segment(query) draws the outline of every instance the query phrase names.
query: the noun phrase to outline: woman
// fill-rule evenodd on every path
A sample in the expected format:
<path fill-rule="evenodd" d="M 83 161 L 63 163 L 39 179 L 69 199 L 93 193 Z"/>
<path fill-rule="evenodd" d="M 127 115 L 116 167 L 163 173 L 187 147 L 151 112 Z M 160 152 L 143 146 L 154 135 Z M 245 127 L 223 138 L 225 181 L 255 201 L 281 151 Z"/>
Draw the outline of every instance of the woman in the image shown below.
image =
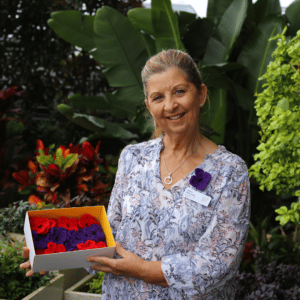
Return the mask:
<path fill-rule="evenodd" d="M 106 273 L 103 285 L 103 299 L 235 299 L 235 278 L 245 246 L 248 230 L 250 214 L 250 186 L 247 167 L 242 158 L 226 150 L 225 146 L 217 145 L 201 134 L 198 125 L 199 110 L 205 104 L 207 91 L 196 65 L 188 54 L 177 50 L 163 51 L 149 59 L 142 72 L 146 106 L 155 121 L 154 139 L 142 143 L 126 146 L 121 153 L 115 183 L 112 191 L 108 209 L 108 217 L 116 243 L 116 253 L 114 259 L 102 257 L 91 257 L 89 261 L 96 263 L 87 270 L 91 273 L 102 271 Z"/>

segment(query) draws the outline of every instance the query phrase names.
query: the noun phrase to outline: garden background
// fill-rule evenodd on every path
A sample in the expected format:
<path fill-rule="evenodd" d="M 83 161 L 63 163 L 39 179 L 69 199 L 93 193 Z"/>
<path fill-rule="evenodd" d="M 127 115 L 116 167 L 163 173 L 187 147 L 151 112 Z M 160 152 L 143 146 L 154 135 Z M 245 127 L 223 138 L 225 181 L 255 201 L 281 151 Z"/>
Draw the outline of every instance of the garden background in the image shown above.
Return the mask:
<path fill-rule="evenodd" d="M 244 159 L 249 169 L 251 188 L 251 225 L 239 277 L 240 288 L 237 296 L 241 299 L 252 299 L 256 296 L 266 299 L 299 299 L 300 291 L 300 255 L 299 208 L 300 172 L 299 163 L 300 151 L 299 74 L 300 52 L 300 0 L 295 0 L 283 13 L 279 0 L 259 0 L 254 3 L 250 0 L 209 0 L 205 19 L 184 11 L 173 11 L 169 0 L 151 0 L 151 9 L 141 9 L 142 1 L 61 1 L 7 0 L 1 2 L 1 68 L 0 119 L 1 123 L 0 156 L 0 230 L 4 235 L 8 232 L 23 232 L 25 210 L 90 205 L 107 205 L 116 172 L 120 151 L 128 144 L 150 140 L 153 128 L 145 111 L 140 73 L 147 59 L 163 49 L 180 49 L 188 52 L 198 65 L 209 91 L 209 98 L 204 107 L 204 119 L 201 125 L 202 131 L 207 137 Z"/>

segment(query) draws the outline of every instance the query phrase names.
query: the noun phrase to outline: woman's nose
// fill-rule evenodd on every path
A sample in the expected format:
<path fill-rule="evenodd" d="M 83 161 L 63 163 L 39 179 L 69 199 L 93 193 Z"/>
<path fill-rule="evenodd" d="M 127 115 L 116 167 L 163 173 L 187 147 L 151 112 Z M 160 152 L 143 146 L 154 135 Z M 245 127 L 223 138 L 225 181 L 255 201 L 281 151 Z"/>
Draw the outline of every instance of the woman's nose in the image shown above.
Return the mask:
<path fill-rule="evenodd" d="M 170 112 L 174 111 L 174 110 L 178 105 L 174 98 L 170 96 L 166 97 L 165 101 L 164 110 Z"/>

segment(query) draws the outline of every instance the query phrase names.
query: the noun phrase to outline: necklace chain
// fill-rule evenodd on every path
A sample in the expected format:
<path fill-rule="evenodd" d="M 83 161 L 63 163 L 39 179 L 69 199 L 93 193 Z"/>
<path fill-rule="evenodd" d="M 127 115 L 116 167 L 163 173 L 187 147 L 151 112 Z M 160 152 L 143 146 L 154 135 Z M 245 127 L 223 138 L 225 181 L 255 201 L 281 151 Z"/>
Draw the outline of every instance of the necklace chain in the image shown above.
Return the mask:
<path fill-rule="evenodd" d="M 164 157 L 164 155 L 162 154 L 165 166 L 168 174 L 169 174 L 164 180 L 165 184 L 169 184 L 168 185 L 172 184 L 172 180 L 173 181 L 171 177 L 171 174 L 175 172 L 188 158 L 198 151 L 199 147 L 200 147 L 201 143 L 200 143 L 196 151 L 194 152 L 185 159 L 174 171 L 170 173 L 168 172 Z M 166 181 L 167 179 L 171 181 L 168 182 Z"/>

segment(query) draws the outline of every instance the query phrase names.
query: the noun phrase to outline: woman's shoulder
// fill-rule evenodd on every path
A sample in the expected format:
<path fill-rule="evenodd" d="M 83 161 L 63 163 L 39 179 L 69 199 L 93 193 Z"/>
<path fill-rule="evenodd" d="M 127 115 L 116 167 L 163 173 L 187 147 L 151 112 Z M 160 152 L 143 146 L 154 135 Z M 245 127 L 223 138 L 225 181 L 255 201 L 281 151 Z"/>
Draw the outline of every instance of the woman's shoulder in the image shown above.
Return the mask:
<path fill-rule="evenodd" d="M 159 138 L 157 139 L 152 139 L 148 141 L 140 142 L 141 143 L 130 144 L 124 147 L 123 151 L 128 152 L 135 153 L 139 153 L 143 151 L 147 151 L 150 150 L 150 149 L 158 146 L 160 142 Z"/>
<path fill-rule="evenodd" d="M 217 163 L 217 165 L 223 166 L 225 168 L 231 167 L 236 169 L 237 170 L 248 171 L 248 168 L 245 161 L 238 155 L 226 149 L 226 147 L 222 145 L 218 145 L 218 149 L 217 150 L 214 154 L 214 158 Z"/>

